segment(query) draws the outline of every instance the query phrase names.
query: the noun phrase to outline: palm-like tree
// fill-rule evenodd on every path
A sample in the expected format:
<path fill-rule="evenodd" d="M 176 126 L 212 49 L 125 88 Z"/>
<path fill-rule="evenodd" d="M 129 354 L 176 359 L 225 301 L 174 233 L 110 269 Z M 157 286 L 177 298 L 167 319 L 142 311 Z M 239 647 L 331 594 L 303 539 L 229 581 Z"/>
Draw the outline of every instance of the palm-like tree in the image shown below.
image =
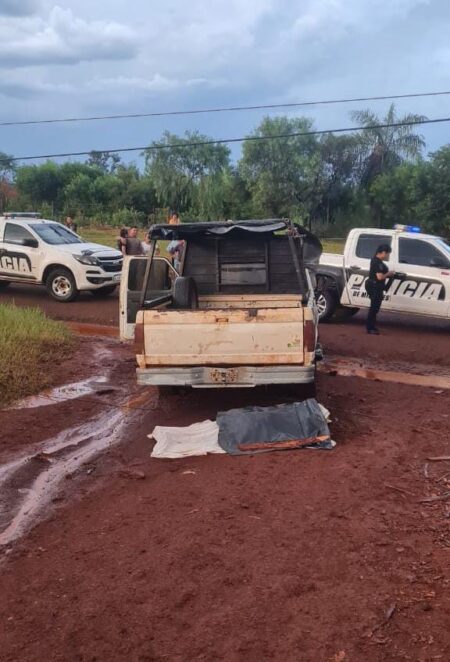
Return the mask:
<path fill-rule="evenodd" d="M 395 112 L 395 105 L 392 103 L 385 118 L 380 118 L 370 110 L 355 111 L 351 113 L 352 120 L 367 128 L 360 133 L 359 140 L 361 167 L 361 184 L 368 185 L 377 176 L 395 167 L 404 161 L 415 161 L 419 159 L 426 142 L 422 135 L 415 133 L 415 127 L 411 123 L 427 120 L 426 116 L 411 113 L 399 118 Z"/>

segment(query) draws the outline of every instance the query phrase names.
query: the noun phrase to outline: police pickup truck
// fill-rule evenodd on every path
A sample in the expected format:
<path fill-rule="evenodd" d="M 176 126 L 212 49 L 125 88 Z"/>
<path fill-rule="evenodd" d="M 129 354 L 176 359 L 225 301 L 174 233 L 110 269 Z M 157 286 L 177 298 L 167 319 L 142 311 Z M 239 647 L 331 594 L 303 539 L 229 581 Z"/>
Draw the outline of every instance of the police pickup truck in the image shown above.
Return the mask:
<path fill-rule="evenodd" d="M 23 283 L 39 285 L 45 285 L 49 294 L 59 302 L 72 302 L 81 291 L 90 291 L 94 296 L 103 297 L 113 292 L 120 281 L 123 257 L 120 251 L 94 243 L 86 243 L 76 234 L 58 222 L 41 219 L 38 214 L 13 213 L 0 216 L 0 290 L 12 283 Z"/>
<path fill-rule="evenodd" d="M 395 276 L 388 280 L 384 295 L 383 310 L 395 312 L 436 317 L 450 319 L 450 246 L 444 239 L 435 236 L 421 233 L 419 228 L 412 226 L 395 226 L 393 230 L 365 228 L 352 229 L 347 238 L 343 255 L 323 253 L 316 271 L 317 287 L 317 302 L 320 321 L 327 320 L 339 311 L 345 315 L 352 315 L 362 308 L 367 308 L 370 302 L 364 286 L 369 273 L 370 260 L 380 244 L 390 244 L 392 251 L 387 262 L 390 270 L 395 272 Z"/>

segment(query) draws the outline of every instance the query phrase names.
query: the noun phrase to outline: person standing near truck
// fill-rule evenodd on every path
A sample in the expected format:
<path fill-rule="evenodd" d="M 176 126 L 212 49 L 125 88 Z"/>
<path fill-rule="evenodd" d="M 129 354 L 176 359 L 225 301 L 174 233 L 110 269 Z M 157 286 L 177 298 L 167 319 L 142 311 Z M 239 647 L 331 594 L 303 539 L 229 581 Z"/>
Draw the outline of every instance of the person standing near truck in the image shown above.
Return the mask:
<path fill-rule="evenodd" d="M 128 231 L 128 232 L 125 244 L 125 254 L 127 255 L 138 256 L 143 254 L 142 246 L 141 241 L 138 237 L 138 230 L 136 226 L 132 226 Z"/>
<path fill-rule="evenodd" d="M 185 242 L 182 240 L 172 240 L 168 245 L 166 250 L 172 257 L 172 263 L 175 269 L 179 272 L 182 262 Z M 178 212 L 173 211 L 169 219 L 169 225 L 180 225 L 181 221 Z"/>
<path fill-rule="evenodd" d="M 394 276 L 395 272 L 389 270 L 385 262 L 391 252 L 391 247 L 387 244 L 383 244 L 378 247 L 375 256 L 371 259 L 369 276 L 366 282 L 366 290 L 370 300 L 370 306 L 366 323 L 367 333 L 375 335 L 379 335 L 379 331 L 376 326 L 376 318 L 382 304 L 387 279 Z"/>

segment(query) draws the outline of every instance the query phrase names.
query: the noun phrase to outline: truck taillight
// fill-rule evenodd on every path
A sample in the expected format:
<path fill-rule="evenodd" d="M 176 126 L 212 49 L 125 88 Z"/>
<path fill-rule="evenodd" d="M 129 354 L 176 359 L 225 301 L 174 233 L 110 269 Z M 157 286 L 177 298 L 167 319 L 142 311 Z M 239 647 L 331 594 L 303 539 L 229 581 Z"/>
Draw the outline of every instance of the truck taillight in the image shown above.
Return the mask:
<path fill-rule="evenodd" d="M 135 354 L 141 355 L 145 353 L 144 342 L 144 323 L 136 323 L 135 327 L 134 336 L 134 348 Z"/>
<path fill-rule="evenodd" d="M 316 334 L 316 330 L 315 325 L 313 320 L 306 320 L 304 323 L 304 331 L 303 335 L 304 351 L 307 352 L 315 352 Z"/>

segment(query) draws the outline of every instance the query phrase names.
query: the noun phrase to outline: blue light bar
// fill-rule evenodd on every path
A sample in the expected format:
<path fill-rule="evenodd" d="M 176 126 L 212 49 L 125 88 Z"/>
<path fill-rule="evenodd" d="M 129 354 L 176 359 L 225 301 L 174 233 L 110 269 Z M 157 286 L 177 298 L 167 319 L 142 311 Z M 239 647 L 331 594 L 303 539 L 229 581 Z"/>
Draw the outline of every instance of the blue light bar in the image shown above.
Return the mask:
<path fill-rule="evenodd" d="M 405 232 L 417 233 L 421 233 L 421 228 L 417 226 L 408 225 L 396 224 L 395 226 L 394 224 L 394 229 L 398 231 Z"/>

